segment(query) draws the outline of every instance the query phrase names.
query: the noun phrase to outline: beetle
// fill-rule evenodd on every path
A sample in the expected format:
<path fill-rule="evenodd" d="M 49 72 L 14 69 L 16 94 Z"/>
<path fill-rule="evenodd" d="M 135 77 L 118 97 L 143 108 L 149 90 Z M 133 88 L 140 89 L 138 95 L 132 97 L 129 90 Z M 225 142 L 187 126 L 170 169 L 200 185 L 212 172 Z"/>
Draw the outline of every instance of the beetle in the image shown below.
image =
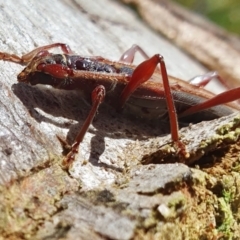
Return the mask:
<path fill-rule="evenodd" d="M 125 108 L 142 118 L 162 118 L 168 115 L 171 129 L 171 134 L 172 140 L 178 152 L 187 158 L 188 154 L 185 149 L 184 143 L 182 143 L 178 134 L 178 124 L 177 113 L 181 121 L 192 122 L 199 122 L 203 120 L 209 120 L 226 115 L 240 109 L 240 107 L 236 104 L 221 105 L 238 99 L 240 88 L 232 89 L 218 95 L 213 94 L 201 87 L 217 74 L 210 74 L 202 77 L 199 84 L 194 81 L 186 82 L 180 79 L 168 76 L 163 56 L 156 54 L 150 58 L 147 55 L 138 45 L 134 45 L 122 55 L 119 61 L 112 61 L 99 56 L 85 57 L 74 54 L 68 45 L 61 43 L 55 43 L 37 48 L 21 57 L 11 54 L 0 52 L 0 59 L 13 62 L 27 65 L 22 72 L 18 74 L 18 81 L 27 83 L 33 85 L 39 84 L 50 85 L 55 88 L 66 90 L 72 90 L 79 89 L 87 96 L 92 95 L 92 106 L 88 116 L 74 141 L 69 152 L 63 162 L 63 166 L 68 168 L 74 160 L 80 145 L 97 111 L 100 104 L 104 101 L 109 103 L 115 108 L 120 111 Z M 132 64 L 136 52 L 140 52 L 146 60 L 136 66 Z M 54 54 L 48 51 L 59 46 L 64 54 Z"/>

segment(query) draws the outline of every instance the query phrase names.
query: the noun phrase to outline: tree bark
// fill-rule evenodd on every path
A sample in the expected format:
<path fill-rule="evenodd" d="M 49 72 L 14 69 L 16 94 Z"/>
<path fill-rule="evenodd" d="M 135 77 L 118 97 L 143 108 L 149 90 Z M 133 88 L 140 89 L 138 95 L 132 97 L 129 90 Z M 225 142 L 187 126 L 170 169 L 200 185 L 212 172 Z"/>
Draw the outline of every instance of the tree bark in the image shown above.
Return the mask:
<path fill-rule="evenodd" d="M 209 192 L 209 180 L 206 173 L 189 167 L 181 163 L 173 163 L 158 165 L 154 164 L 142 165 L 145 155 L 154 155 L 157 149 L 151 151 L 151 142 L 156 142 L 156 137 L 165 131 L 164 127 L 128 119 L 112 110 L 102 107 L 80 147 L 80 153 L 70 170 L 66 171 L 61 168 L 62 148 L 57 135 L 72 142 L 89 111 L 89 106 L 79 95 L 77 91 L 60 91 L 48 87 L 32 86 L 16 82 L 16 76 L 24 67 L 10 62 L 0 61 L 0 102 L 0 152 L 1 156 L 0 169 L 0 239 L 146 239 L 151 237 L 161 239 L 174 236 L 178 239 L 203 236 L 206 228 L 206 222 L 209 215 L 215 217 L 217 200 L 213 191 Z M 0 33 L 0 51 L 21 55 L 37 47 L 57 42 L 67 43 L 79 55 L 97 55 L 116 60 L 120 58 L 121 54 L 133 44 L 139 44 L 150 55 L 161 53 L 164 57 L 170 74 L 181 78 L 188 79 L 207 70 L 160 36 L 148 29 L 133 13 L 117 2 L 108 0 L 96 1 L 77 0 L 73 1 L 43 1 L 25 0 L 17 2 L 10 0 L 0 3 L 1 28 Z M 209 139 L 225 126 L 229 126 L 224 134 L 232 133 L 231 142 L 237 142 L 239 131 L 239 116 L 235 115 L 210 123 L 213 129 Z M 195 201 L 207 196 L 211 204 L 207 211 L 203 213 L 204 203 L 197 207 Z M 229 145 L 229 138 L 225 137 L 218 141 L 220 147 Z M 209 124 L 194 125 L 193 135 Z M 212 143 L 205 148 L 200 149 L 201 153 L 213 150 Z M 214 236 L 216 224 L 209 232 L 209 236 Z M 195 141 L 192 137 L 185 134 L 186 141 Z M 197 151 L 201 138 L 191 151 Z M 199 213 L 204 217 L 204 222 L 199 221 Z M 217 185 L 217 183 L 212 183 L 210 190 Z M 202 140 L 206 141 L 206 134 L 202 135 Z M 159 142 L 169 141 L 169 137 Z M 194 209 L 191 215 L 188 209 Z M 191 196 L 192 191 L 197 193 Z"/>

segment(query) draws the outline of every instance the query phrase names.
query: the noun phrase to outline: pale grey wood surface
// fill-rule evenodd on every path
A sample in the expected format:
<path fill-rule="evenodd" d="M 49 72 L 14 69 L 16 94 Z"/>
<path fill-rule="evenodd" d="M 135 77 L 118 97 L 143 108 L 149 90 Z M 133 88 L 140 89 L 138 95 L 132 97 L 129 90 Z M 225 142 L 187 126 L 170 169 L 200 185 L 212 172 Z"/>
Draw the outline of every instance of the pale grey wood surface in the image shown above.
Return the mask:
<path fill-rule="evenodd" d="M 209 67 L 210 70 L 218 71 L 220 75 L 226 82 L 230 88 L 239 86 L 240 82 L 240 72 L 239 68 L 240 60 L 240 40 L 239 36 L 233 34 L 220 27 L 201 16 L 184 8 L 175 1 L 163 0 L 121 0 L 126 3 L 133 4 L 136 8 L 136 10 L 149 26 L 165 36 L 204 65 Z"/>
<path fill-rule="evenodd" d="M 177 186 L 172 195 L 165 197 L 157 193 L 168 187 L 168 183 L 187 181 L 191 178 L 191 171 L 186 165 L 178 164 L 141 166 L 141 160 L 144 153 L 149 153 L 141 144 L 154 142 L 154 138 L 169 127 L 149 126 L 145 123 L 136 123 L 113 111 L 103 110 L 97 117 L 81 145 L 80 153 L 69 172 L 62 170 L 59 164 L 62 159 L 62 149 L 56 135 L 66 138 L 71 142 L 86 117 L 89 107 L 76 92 L 57 91 L 47 87 L 33 87 L 23 84 L 18 84 L 16 78 L 23 66 L 8 62 L 0 61 L 0 176 L 1 192 L 0 196 L 1 210 L 0 232 L 5 239 L 12 237 L 34 239 L 110 239 L 130 239 L 134 237 L 139 225 L 147 229 L 151 226 L 152 211 L 160 204 L 166 204 L 178 195 L 178 199 L 185 198 Z M 117 2 L 108 0 L 94 1 L 85 0 L 67 1 L 33 1 L 10 1 L 0 1 L 0 50 L 21 55 L 36 47 L 56 42 L 63 42 L 69 44 L 75 52 L 84 55 L 98 55 L 112 59 L 118 59 L 122 52 L 134 44 L 138 44 L 144 48 L 149 55 L 157 53 L 163 54 L 170 74 L 186 79 L 202 73 L 206 70 L 164 39 L 150 30 L 131 12 Z M 163 232 L 157 234 L 160 238 L 170 230 L 159 225 Z M 149 191 L 147 182 L 151 188 L 151 195 L 142 195 L 138 192 Z M 170 225 L 181 233 L 181 226 Z M 165 178 L 159 178 L 163 173 Z"/>

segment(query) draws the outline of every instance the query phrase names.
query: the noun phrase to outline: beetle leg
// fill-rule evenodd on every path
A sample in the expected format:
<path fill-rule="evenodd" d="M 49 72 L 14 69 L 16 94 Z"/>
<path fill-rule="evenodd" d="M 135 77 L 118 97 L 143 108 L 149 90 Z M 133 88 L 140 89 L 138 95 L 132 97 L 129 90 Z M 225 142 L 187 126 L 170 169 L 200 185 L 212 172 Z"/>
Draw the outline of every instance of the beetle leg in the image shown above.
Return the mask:
<path fill-rule="evenodd" d="M 18 56 L 14 54 L 4 53 L 6 52 L 0 52 L 0 59 L 5 61 L 9 61 L 18 63 L 22 63 L 23 62 L 21 57 Z"/>
<path fill-rule="evenodd" d="M 0 59 L 2 60 L 14 62 L 19 63 L 27 63 L 31 61 L 38 53 L 43 52 L 48 52 L 46 51 L 54 48 L 59 47 L 60 47 L 63 53 L 69 54 L 73 53 L 71 49 L 67 44 L 59 43 L 55 43 L 53 44 L 48 45 L 40 47 L 39 47 L 24 55 L 20 57 L 14 54 L 4 53 L 5 52 L 0 52 Z"/>
<path fill-rule="evenodd" d="M 145 59 L 149 59 L 149 57 L 141 47 L 135 44 L 133 46 L 124 52 L 122 56 L 121 56 L 119 61 L 125 62 L 128 63 L 133 63 L 136 52 L 139 52 Z"/>
<path fill-rule="evenodd" d="M 205 74 L 196 76 L 189 80 L 188 82 L 193 85 L 197 86 L 202 87 L 206 86 L 211 80 L 215 78 L 219 79 L 220 82 L 223 83 L 223 81 L 220 77 L 218 73 L 215 71 L 211 72 L 209 72 Z"/>
<path fill-rule="evenodd" d="M 205 87 L 211 80 L 216 79 L 223 85 L 225 89 L 230 89 L 230 88 L 224 79 L 222 79 L 222 78 L 217 71 L 211 71 L 213 72 L 204 73 L 206 74 L 196 76 L 189 80 L 188 82 L 193 85 L 201 87 Z"/>
<path fill-rule="evenodd" d="M 165 95 L 168 109 L 170 124 L 172 141 L 177 144 L 177 146 L 180 150 L 181 153 L 186 157 L 188 156 L 187 152 L 186 152 L 184 144 L 180 142 L 179 138 L 178 129 L 178 125 L 177 116 L 173 99 L 170 87 L 166 68 L 163 56 L 159 55 L 161 54 L 157 54 L 152 57 L 138 65 L 135 70 L 134 70 L 130 80 L 124 89 L 121 95 L 120 100 L 120 108 L 122 108 L 124 104 L 128 99 L 133 92 L 137 89 L 139 85 L 145 82 L 149 79 L 150 79 L 154 72 L 157 67 L 158 63 L 160 66 L 164 88 Z"/>
<path fill-rule="evenodd" d="M 71 49 L 67 44 L 61 43 L 53 43 L 55 44 L 44 45 L 46 46 L 39 47 L 26 54 L 21 57 L 23 58 L 21 58 L 24 63 L 29 62 L 34 58 L 32 57 L 35 57 L 39 52 L 53 49 L 57 47 L 60 47 L 63 53 L 68 54 L 69 54 L 73 53 Z"/>
<path fill-rule="evenodd" d="M 83 139 L 97 112 L 98 108 L 103 101 L 105 96 L 105 87 L 101 85 L 99 85 L 93 90 L 92 95 L 92 106 L 87 118 L 86 119 L 83 125 L 73 143 L 70 151 L 64 159 L 62 164 L 64 168 L 69 168 L 69 167 L 72 163 L 73 162 L 78 151 L 79 146 Z"/>
<path fill-rule="evenodd" d="M 212 98 L 201 103 L 191 107 L 183 112 L 179 114 L 179 117 L 183 117 L 209 108 L 219 105 L 228 103 L 236 100 L 240 98 L 240 87 L 232 89 L 221 93 L 217 95 Z"/>

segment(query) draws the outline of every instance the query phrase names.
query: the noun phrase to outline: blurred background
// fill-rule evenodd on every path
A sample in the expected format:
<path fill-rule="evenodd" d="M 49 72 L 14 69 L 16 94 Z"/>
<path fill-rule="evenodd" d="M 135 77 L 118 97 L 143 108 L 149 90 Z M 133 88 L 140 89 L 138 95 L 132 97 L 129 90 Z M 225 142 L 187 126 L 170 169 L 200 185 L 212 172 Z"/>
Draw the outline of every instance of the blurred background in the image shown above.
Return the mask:
<path fill-rule="evenodd" d="M 193 11 L 205 16 L 217 24 L 221 26 L 231 32 L 240 35 L 240 0 L 220 0 L 216 1 L 210 0 L 176 0 L 174 1 L 192 10 Z"/>

